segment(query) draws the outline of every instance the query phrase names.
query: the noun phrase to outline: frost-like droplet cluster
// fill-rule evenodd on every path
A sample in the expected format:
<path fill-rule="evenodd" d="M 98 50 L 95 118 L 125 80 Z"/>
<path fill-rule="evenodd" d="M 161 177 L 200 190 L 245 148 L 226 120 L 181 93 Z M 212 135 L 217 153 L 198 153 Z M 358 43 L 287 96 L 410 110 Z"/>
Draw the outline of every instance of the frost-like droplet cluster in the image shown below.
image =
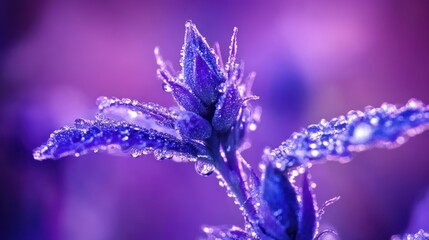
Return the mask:
<path fill-rule="evenodd" d="M 398 108 L 394 105 L 385 103 L 379 108 L 367 107 L 365 112 L 357 111 L 351 111 L 345 116 L 341 116 L 330 121 L 323 120 L 318 124 L 311 125 L 299 132 L 294 133 L 289 139 L 284 142 L 277 148 L 269 152 L 265 156 L 274 162 L 277 167 L 284 170 L 293 167 L 299 166 L 315 160 L 332 159 L 346 160 L 351 156 L 351 152 L 356 152 L 365 150 L 372 147 L 385 147 L 390 148 L 398 146 L 406 142 L 409 136 L 413 136 L 427 129 L 429 121 L 429 107 L 412 98 L 405 106 Z"/>

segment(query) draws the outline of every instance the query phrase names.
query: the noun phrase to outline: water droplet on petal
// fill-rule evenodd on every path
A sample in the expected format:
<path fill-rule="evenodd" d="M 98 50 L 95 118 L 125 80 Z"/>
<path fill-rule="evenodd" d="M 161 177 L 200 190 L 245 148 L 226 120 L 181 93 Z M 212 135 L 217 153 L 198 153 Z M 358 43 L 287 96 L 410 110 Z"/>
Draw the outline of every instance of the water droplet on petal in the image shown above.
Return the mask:
<path fill-rule="evenodd" d="M 410 99 L 407 103 L 407 105 L 406 103 L 407 108 L 414 109 L 421 108 L 425 105 L 422 102 L 416 99 Z"/>
<path fill-rule="evenodd" d="M 355 128 L 353 132 L 353 135 L 351 139 L 351 142 L 359 144 L 362 143 L 364 143 L 370 139 L 372 135 L 372 130 L 373 132 L 371 125 L 370 125 L 366 123 L 359 123 Z"/>
<path fill-rule="evenodd" d="M 311 140 L 314 140 L 318 138 L 321 134 L 321 127 L 318 125 L 315 124 L 308 126 L 306 130 L 308 135 Z"/>
<path fill-rule="evenodd" d="M 75 120 L 75 125 L 77 128 L 82 127 L 83 127 L 83 128 L 87 126 L 87 124 L 86 120 L 79 118 Z"/>
<path fill-rule="evenodd" d="M 142 152 L 138 150 L 135 150 L 131 152 L 131 156 L 135 158 L 136 158 L 142 155 Z"/>
<path fill-rule="evenodd" d="M 195 164 L 195 169 L 198 174 L 202 176 L 208 176 L 214 172 L 214 166 L 211 164 L 200 161 L 197 161 Z"/>
<path fill-rule="evenodd" d="M 163 85 L 163 90 L 166 92 L 172 92 L 173 89 L 171 88 L 170 84 L 166 83 L 168 82 L 163 82 L 162 87 Z"/>
<path fill-rule="evenodd" d="M 124 98 L 123 97 L 122 102 L 126 104 L 130 104 L 132 101 L 132 100 L 128 98 Z"/>
<path fill-rule="evenodd" d="M 363 112 L 359 111 L 351 110 L 353 111 L 349 111 L 347 115 L 347 120 L 349 124 L 350 124 L 359 119 L 364 115 Z"/>
<path fill-rule="evenodd" d="M 105 97 L 106 96 L 101 96 L 96 99 L 96 104 L 101 111 L 104 108 L 109 106 L 111 102 L 110 102 L 109 98 Z"/>

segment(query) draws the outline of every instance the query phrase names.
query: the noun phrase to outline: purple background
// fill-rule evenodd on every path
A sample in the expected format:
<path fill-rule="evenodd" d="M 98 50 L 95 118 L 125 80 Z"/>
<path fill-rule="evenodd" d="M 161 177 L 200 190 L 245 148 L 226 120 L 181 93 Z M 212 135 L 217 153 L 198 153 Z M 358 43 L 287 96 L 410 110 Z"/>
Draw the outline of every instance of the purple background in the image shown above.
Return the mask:
<path fill-rule="evenodd" d="M 242 226 L 242 216 L 213 175 L 207 178 L 197 176 L 192 165 L 155 161 L 152 156 L 138 158 L 110 156 L 102 154 L 40 162 L 32 160 L 32 149 L 47 139 L 50 132 L 80 117 L 92 118 L 95 108 L 95 99 L 100 95 L 132 98 L 170 106 L 174 104 L 169 94 L 163 92 L 160 81 L 156 79 L 153 48 L 159 46 L 164 57 L 171 60 L 178 70 L 185 20 L 192 19 L 210 44 L 219 40 L 225 60 L 233 26 L 239 27 L 239 57 L 245 60 L 246 72 L 257 71 L 254 93 L 261 97 L 259 103 L 263 108 L 262 120 L 256 132 L 252 133 L 253 148 L 243 154 L 255 168 L 265 146 L 276 147 L 294 131 L 323 118 L 331 118 L 368 105 L 378 106 L 384 101 L 403 104 L 412 96 L 429 104 L 429 1 L 361 1 L 354 3 L 330 1 L 280 1 L 267 3 L 244 1 L 147 2 L 141 1 L 51 1 L 11 0 L 0 2 L 0 195 L 0 239 L 195 239 L 202 236 L 201 225 L 235 224 Z M 390 151 L 378 149 L 359 154 L 349 164 L 329 163 L 311 168 L 319 203 L 338 195 L 343 198 L 328 209 L 322 220 L 322 228 L 335 228 L 343 239 L 386 239 L 392 234 L 429 228 L 429 132 L 416 137 L 400 148 Z"/>

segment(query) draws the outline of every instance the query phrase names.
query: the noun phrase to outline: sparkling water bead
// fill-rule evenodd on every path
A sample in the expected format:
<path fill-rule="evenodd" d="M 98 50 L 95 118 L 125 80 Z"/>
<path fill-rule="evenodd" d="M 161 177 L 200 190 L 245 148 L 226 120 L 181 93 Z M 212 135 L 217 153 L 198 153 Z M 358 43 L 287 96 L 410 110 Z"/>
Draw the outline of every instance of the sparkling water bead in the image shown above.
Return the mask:
<path fill-rule="evenodd" d="M 211 175 L 214 171 L 215 169 L 213 165 L 199 160 L 197 160 L 197 162 L 195 164 L 195 169 L 198 174 L 202 176 L 207 176 Z"/>

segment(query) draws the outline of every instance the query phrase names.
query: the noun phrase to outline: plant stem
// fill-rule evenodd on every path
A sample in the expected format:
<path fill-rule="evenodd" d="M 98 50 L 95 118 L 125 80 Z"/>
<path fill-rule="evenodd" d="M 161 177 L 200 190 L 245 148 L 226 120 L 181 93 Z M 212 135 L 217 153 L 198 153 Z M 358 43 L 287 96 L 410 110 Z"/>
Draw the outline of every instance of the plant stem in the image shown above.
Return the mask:
<path fill-rule="evenodd" d="M 240 169 L 241 169 L 240 163 L 238 160 L 235 146 L 229 146 L 226 137 L 220 137 L 221 140 L 212 142 L 218 145 L 213 149 L 218 149 L 217 151 L 213 151 L 214 155 L 216 169 L 227 185 L 229 189 L 234 195 L 238 203 L 243 209 L 245 216 L 248 220 L 256 220 L 256 210 L 252 204 L 251 197 L 247 192 L 244 179 Z M 220 155 L 221 147 L 225 154 L 224 158 Z"/>

